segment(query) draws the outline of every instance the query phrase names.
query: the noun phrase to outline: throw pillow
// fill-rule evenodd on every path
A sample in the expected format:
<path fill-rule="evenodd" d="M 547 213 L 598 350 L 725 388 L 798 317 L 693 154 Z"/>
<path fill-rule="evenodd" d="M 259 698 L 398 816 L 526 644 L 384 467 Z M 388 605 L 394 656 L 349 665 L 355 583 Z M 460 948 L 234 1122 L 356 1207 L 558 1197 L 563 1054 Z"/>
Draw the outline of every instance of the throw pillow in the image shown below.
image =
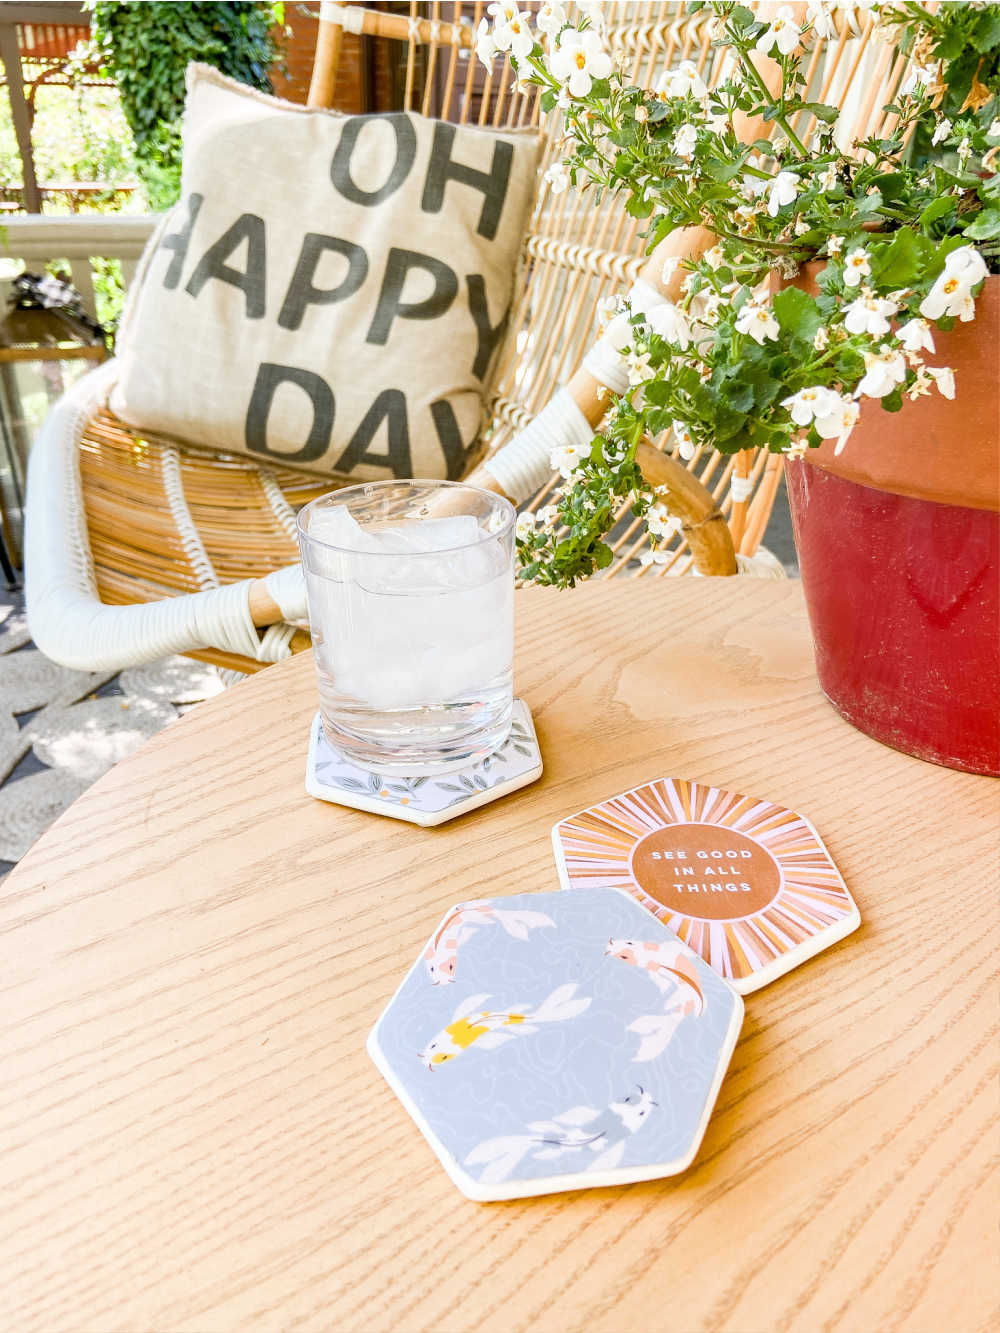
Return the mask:
<path fill-rule="evenodd" d="M 246 452 L 258 460 L 362 480 L 412 476 L 458 478 L 474 462 L 490 370 L 504 330 L 535 180 L 538 136 L 453 125 L 410 112 L 356 116 L 298 107 L 250 90 L 204 65 L 189 67 L 181 198 L 147 249 L 119 339 L 120 374 L 110 406 L 127 423 L 226 451 Z"/>

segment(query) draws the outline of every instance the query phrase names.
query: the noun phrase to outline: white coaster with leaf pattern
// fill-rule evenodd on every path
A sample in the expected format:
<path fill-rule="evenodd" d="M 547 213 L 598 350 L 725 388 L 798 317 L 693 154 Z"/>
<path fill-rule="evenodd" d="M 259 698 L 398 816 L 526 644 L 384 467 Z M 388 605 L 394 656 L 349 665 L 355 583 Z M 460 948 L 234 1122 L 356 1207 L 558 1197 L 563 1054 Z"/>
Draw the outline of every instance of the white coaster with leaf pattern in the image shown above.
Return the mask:
<path fill-rule="evenodd" d="M 388 776 L 358 766 L 329 744 L 318 712 L 312 723 L 305 782 L 307 792 L 318 799 L 427 826 L 440 824 L 502 797 L 539 779 L 543 770 L 541 755 L 530 711 L 522 699 L 514 699 L 510 734 L 503 746 L 482 761 L 451 773 L 408 777 Z"/>

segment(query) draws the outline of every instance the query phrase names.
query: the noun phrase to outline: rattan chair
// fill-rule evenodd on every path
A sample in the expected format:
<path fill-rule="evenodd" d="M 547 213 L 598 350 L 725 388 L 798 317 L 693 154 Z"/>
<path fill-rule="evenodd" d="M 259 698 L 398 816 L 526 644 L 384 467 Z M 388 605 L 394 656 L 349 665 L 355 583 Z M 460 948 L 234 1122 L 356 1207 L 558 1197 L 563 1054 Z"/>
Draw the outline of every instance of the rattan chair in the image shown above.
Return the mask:
<path fill-rule="evenodd" d="M 29 616 L 38 645 L 53 658 L 79 668 L 108 669 L 179 651 L 248 672 L 308 645 L 293 516 L 298 507 L 336 482 L 201 449 L 124 426 L 104 406 L 115 371 L 112 361 L 92 374 L 54 410 L 34 449 L 28 498 L 27 575 Z M 525 502 L 524 478 L 543 483 L 530 503 L 541 504 L 551 487 L 543 441 L 530 440 L 530 427 L 562 387 L 591 425 L 600 419 L 600 376 L 582 365 L 596 335 L 598 301 L 656 273 L 644 258 L 640 227 L 613 199 L 596 209 L 588 196 L 552 193 L 542 178 L 558 152 L 556 120 L 541 116 L 536 91 L 519 92 L 507 63 L 485 73 L 471 50 L 485 4 L 435 3 L 410 5 L 408 15 L 324 2 L 309 104 L 331 106 L 344 31 L 401 44 L 406 53 L 403 106 L 454 120 L 507 127 L 539 125 L 545 137 L 537 194 L 524 247 L 524 261 L 489 394 L 488 457 L 474 477 Z M 663 544 L 666 562 L 642 567 L 636 557 L 646 540 L 640 524 L 623 513 L 614 537 L 615 560 L 604 575 L 733 574 L 751 569 L 781 481 L 780 458 L 750 451 L 726 458 L 706 451 L 682 465 L 666 439 L 644 445 L 643 468 L 649 479 L 668 488 L 668 504 L 683 526 Z M 719 57 L 711 46 L 710 15 L 660 0 L 628 0 L 607 5 L 608 41 L 634 83 L 651 88 L 665 68 L 691 58 L 709 83 L 719 77 Z M 872 19 L 866 15 L 857 32 L 842 21 L 838 37 L 816 42 L 809 69 L 810 95 L 848 108 L 851 139 L 886 128 L 881 110 L 905 72 L 894 47 L 869 40 Z M 517 486 L 500 481 L 500 459 L 526 455 L 526 440 L 536 450 Z M 670 237 L 656 254 L 687 253 L 712 241 L 705 234 Z"/>

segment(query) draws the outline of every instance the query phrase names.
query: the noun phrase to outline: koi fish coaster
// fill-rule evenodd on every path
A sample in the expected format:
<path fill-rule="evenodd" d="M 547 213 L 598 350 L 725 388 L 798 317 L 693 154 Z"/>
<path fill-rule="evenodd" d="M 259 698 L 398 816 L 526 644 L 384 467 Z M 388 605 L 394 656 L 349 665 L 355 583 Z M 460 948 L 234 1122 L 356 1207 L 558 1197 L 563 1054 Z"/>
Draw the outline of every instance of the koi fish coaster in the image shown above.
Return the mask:
<path fill-rule="evenodd" d="M 471 901 L 453 906 L 430 937 L 368 1038 L 369 1053 L 456 1184 L 469 1198 L 485 1201 L 648 1179 L 684 1171 L 697 1152 L 742 1023 L 742 999 L 705 962 L 622 889 L 600 888 Z"/>
<path fill-rule="evenodd" d="M 632 1058 L 638 1062 L 652 1060 L 666 1049 L 680 1023 L 689 1016 L 701 1016 L 705 1011 L 705 999 L 697 973 L 690 960 L 690 950 L 677 941 L 662 940 L 639 942 L 623 939 L 610 939 L 605 954 L 645 971 L 648 977 L 667 998 L 664 1014 L 642 1015 L 628 1025 L 628 1030 L 639 1033 L 642 1038 L 637 1054 Z"/>
<path fill-rule="evenodd" d="M 449 915 L 431 941 L 424 955 L 427 971 L 433 985 L 454 983 L 459 948 L 478 927 L 498 925 L 515 939 L 526 939 L 530 930 L 555 924 L 550 917 L 537 911 L 506 911 L 487 900 L 458 905 Z"/>

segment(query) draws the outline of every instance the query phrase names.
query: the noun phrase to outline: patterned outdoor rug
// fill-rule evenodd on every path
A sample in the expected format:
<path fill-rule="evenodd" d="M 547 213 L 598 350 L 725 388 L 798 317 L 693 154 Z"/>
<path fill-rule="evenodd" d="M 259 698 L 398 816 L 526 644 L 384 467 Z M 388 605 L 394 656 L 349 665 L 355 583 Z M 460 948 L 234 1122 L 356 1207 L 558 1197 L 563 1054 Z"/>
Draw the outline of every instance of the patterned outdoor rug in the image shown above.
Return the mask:
<path fill-rule="evenodd" d="M 216 668 L 178 657 L 120 672 L 91 673 L 69 670 L 50 661 L 31 642 L 20 594 L 0 592 L 0 880 L 72 801 L 107 770 L 196 703 L 220 692 L 226 686 Z"/>

